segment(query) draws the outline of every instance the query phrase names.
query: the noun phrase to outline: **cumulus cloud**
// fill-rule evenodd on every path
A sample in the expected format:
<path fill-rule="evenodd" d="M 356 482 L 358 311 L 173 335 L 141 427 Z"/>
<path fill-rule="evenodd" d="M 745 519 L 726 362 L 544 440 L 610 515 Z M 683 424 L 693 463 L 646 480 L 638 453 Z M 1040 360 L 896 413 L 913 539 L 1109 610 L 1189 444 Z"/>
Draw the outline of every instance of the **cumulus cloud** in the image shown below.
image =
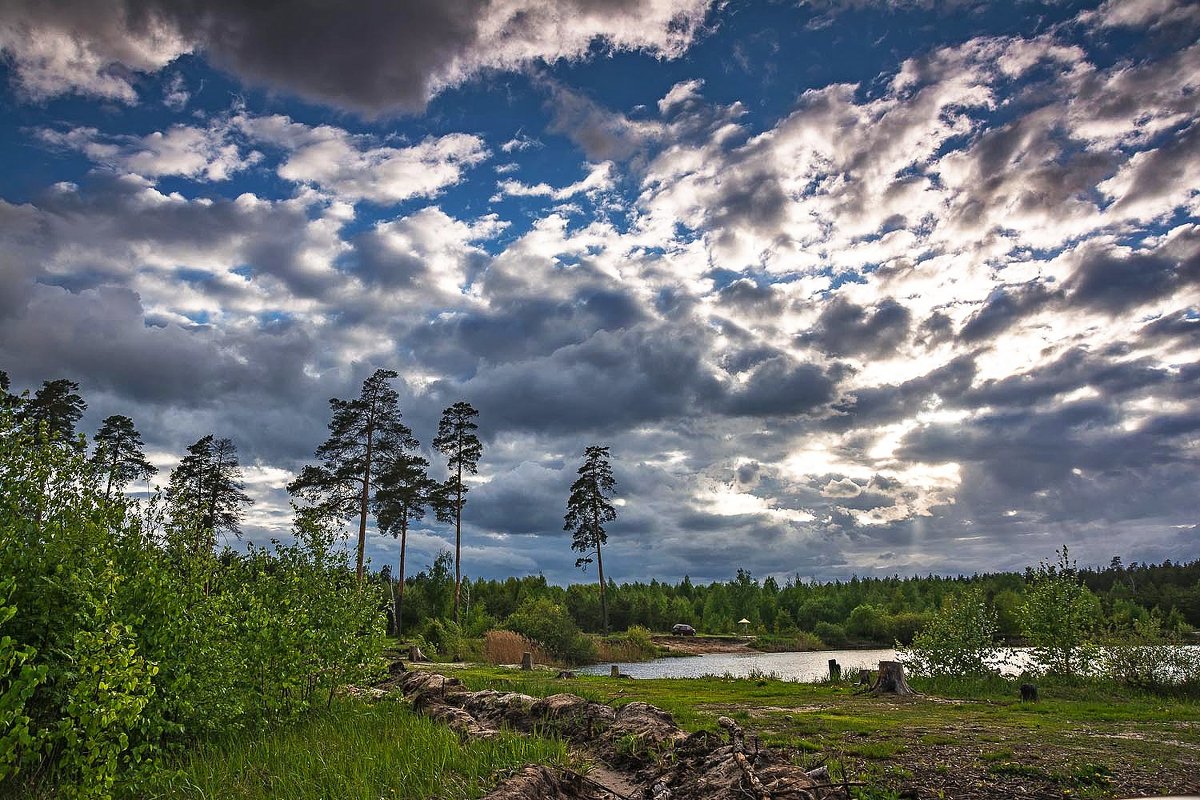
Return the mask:
<path fill-rule="evenodd" d="M 94 162 L 113 169 L 151 178 L 163 176 L 180 176 L 215 181 L 225 180 L 235 173 L 251 167 L 262 159 L 262 154 L 256 151 L 243 152 L 237 144 L 229 140 L 228 131 L 219 126 L 206 128 L 176 124 L 164 131 L 156 131 L 144 136 L 111 136 L 103 134 L 95 128 L 75 128 L 64 131 L 45 129 L 39 132 L 41 140 L 51 146 L 78 150 Z"/>
<path fill-rule="evenodd" d="M 17 84 L 28 97 L 42 99 L 73 92 L 129 102 L 137 101 L 135 72 L 155 72 L 183 53 L 199 51 L 248 82 L 265 84 L 316 100 L 369 113 L 420 110 L 432 96 L 489 70 L 516 70 L 534 63 L 582 59 L 600 42 L 610 50 L 637 50 L 672 59 L 684 52 L 701 27 L 710 0 L 655 0 L 635 4 L 581 0 L 485 2 L 478 0 L 317 5 L 297 14 L 294 9 L 227 1 L 198 4 L 185 0 L 74 2 L 45 3 L 21 0 L 10 4 L 0 27 L 0 46 L 14 62 Z"/>

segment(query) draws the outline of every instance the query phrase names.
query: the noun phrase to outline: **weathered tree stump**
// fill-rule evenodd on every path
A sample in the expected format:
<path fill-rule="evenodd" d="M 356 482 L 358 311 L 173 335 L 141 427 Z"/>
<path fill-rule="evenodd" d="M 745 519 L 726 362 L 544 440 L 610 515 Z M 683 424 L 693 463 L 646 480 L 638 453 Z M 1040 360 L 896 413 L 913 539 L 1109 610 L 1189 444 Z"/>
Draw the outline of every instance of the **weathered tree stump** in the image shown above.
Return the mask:
<path fill-rule="evenodd" d="M 841 668 L 836 659 L 828 659 L 828 666 L 830 680 L 835 682 L 841 680 Z"/>
<path fill-rule="evenodd" d="M 424 655 L 419 646 L 414 645 L 409 647 L 409 658 L 410 662 L 427 662 L 431 660 Z"/>
<path fill-rule="evenodd" d="M 1024 683 L 1020 685 L 1020 694 L 1022 702 L 1035 702 L 1039 700 L 1038 686 L 1028 683 Z"/>
<path fill-rule="evenodd" d="M 522 656 L 521 669 L 525 671 L 531 671 L 533 668 L 533 660 L 532 653 L 528 651 L 524 651 Z"/>
<path fill-rule="evenodd" d="M 882 694 L 913 695 L 917 693 L 906 683 L 902 662 L 894 661 L 880 661 L 876 679 L 870 690 L 870 694 Z"/>
<path fill-rule="evenodd" d="M 621 677 L 620 669 L 618 665 L 611 665 L 610 673 L 610 677 L 615 678 Z"/>
<path fill-rule="evenodd" d="M 868 669 L 858 669 L 858 684 L 864 686 L 870 686 L 872 683 L 872 672 Z"/>

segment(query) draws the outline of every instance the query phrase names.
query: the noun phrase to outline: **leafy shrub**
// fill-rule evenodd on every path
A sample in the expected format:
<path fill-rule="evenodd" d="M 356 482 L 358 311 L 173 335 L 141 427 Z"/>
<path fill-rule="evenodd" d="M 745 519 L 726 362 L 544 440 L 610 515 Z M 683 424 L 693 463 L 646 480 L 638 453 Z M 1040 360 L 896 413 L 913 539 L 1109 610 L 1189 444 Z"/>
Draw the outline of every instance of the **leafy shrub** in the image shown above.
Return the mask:
<path fill-rule="evenodd" d="M 646 661 L 657 657 L 660 652 L 659 646 L 653 642 L 651 632 L 643 626 L 633 624 L 627 631 L 595 639 L 594 641 L 597 652 L 596 658 L 601 661 Z"/>
<path fill-rule="evenodd" d="M 216 555 L 186 546 L 193 534 L 184 518 L 167 526 L 158 503 L 138 507 L 122 498 L 106 499 L 85 459 L 83 446 L 56 444 L 44 436 L 0 418 L 0 574 L 10 577 L 0 591 L 0 619 L 6 628 L 0 647 L 0 796 L 18 779 L 17 769 L 47 776 L 58 784 L 60 796 L 104 799 L 135 791 L 158 766 L 162 752 L 186 740 L 296 714 L 329 701 L 335 688 L 378 669 L 383 624 L 373 597 L 359 586 L 343 554 L 331 551 L 332 528 L 303 514 L 297 522 L 298 545 Z"/>
<path fill-rule="evenodd" d="M 545 597 L 526 600 L 518 609 L 505 620 L 504 627 L 537 642 L 554 658 L 569 664 L 593 663 L 597 657 L 597 650 L 592 640 L 582 634 L 565 608 Z"/>
<path fill-rule="evenodd" d="M 900 658 L 911 673 L 923 677 L 982 676 L 998 673 L 1001 649 L 995 643 L 998 624 L 995 611 L 988 606 L 980 589 L 973 588 L 947 599 L 942 608 L 913 638 L 911 647 L 901 651 Z"/>
<path fill-rule="evenodd" d="M 1041 562 L 1027 590 L 1025 603 L 1022 609 L 1022 621 L 1024 632 L 1032 647 L 1031 651 L 1038 671 L 1050 674 L 1067 675 L 1088 674 L 1100 653 L 1094 638 L 1101 610 L 1099 600 L 1081 581 L 1077 568 L 1065 546 L 1059 551 L 1057 564 Z"/>
<path fill-rule="evenodd" d="M 1187 685 L 1200 688 L 1200 653 L 1197 649 L 1181 646 L 1185 643 L 1178 635 L 1168 632 L 1156 614 L 1132 621 L 1128 628 L 1117 631 L 1108 638 L 1103 649 L 1104 672 L 1112 679 L 1127 685 L 1156 690 Z"/>
<path fill-rule="evenodd" d="M 830 646 L 835 647 L 846 644 L 848 638 L 846 628 L 839 624 L 821 621 L 816 623 L 813 632 L 821 641 Z"/>

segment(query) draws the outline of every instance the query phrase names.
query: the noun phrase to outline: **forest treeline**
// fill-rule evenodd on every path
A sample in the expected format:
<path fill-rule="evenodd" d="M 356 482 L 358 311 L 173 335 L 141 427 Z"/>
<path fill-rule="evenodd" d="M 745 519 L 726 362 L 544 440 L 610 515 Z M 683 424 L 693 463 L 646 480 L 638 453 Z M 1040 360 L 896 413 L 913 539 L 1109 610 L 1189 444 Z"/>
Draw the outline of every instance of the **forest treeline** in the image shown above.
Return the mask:
<path fill-rule="evenodd" d="M 741 568 L 731 580 L 695 584 L 686 576 L 677 583 L 659 581 L 606 584 L 611 629 L 621 631 L 637 625 L 653 631 L 668 631 L 674 623 L 688 623 L 704 634 L 750 633 L 785 640 L 809 633 L 805 640 L 815 646 L 814 637 L 827 646 L 909 643 L 951 596 L 976 587 L 996 613 L 1000 639 L 1019 643 L 1025 636 L 1022 612 L 1037 571 L 1031 566 L 1023 573 L 998 573 L 956 577 L 926 576 L 848 579 L 823 582 L 790 578 L 781 585 L 773 576 L 760 581 Z M 1154 614 L 1170 630 L 1182 632 L 1200 626 L 1200 562 L 1125 565 L 1116 557 L 1108 567 L 1078 569 L 1083 584 L 1095 597 L 1096 627 L 1119 629 Z M 594 584 L 553 585 L 540 576 L 465 580 L 462 593 L 467 600 L 466 633 L 473 636 L 500 625 L 523 606 L 543 599 L 563 607 L 582 632 L 603 631 L 599 592 Z M 415 632 L 427 630 L 435 621 L 450 619 L 446 555 L 408 579 L 405 628 Z M 372 577 L 386 595 L 392 572 L 386 567 Z M 737 624 L 742 619 L 750 620 L 748 627 Z"/>

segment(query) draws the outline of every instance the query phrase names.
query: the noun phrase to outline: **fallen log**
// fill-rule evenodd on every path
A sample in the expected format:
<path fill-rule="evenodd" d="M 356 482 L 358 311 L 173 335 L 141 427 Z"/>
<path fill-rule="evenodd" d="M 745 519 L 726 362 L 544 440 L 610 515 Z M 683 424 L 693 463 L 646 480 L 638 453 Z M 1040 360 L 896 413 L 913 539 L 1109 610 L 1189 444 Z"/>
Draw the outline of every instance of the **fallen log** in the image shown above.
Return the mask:
<path fill-rule="evenodd" d="M 611 766 L 604 772 L 618 781 L 620 790 L 566 770 L 530 766 L 499 785 L 485 800 L 630 800 L 647 796 L 661 800 L 743 800 L 748 796 L 758 800 L 830 800 L 844 796 L 842 788 L 829 786 L 827 774 L 809 774 L 792 762 L 790 753 L 761 749 L 747 753 L 745 731 L 730 718 L 721 718 L 719 725 L 728 732 L 728 741 L 709 730 L 688 734 L 676 725 L 669 712 L 642 702 L 629 703 L 617 710 L 572 694 L 558 694 L 539 699 L 518 693 L 491 691 L 469 691 L 457 680 L 421 670 L 400 675 L 396 686 L 420 713 L 442 720 L 466 737 L 491 737 L 501 730 L 557 734 L 588 758 Z M 613 782 L 599 773 L 597 778 Z"/>

